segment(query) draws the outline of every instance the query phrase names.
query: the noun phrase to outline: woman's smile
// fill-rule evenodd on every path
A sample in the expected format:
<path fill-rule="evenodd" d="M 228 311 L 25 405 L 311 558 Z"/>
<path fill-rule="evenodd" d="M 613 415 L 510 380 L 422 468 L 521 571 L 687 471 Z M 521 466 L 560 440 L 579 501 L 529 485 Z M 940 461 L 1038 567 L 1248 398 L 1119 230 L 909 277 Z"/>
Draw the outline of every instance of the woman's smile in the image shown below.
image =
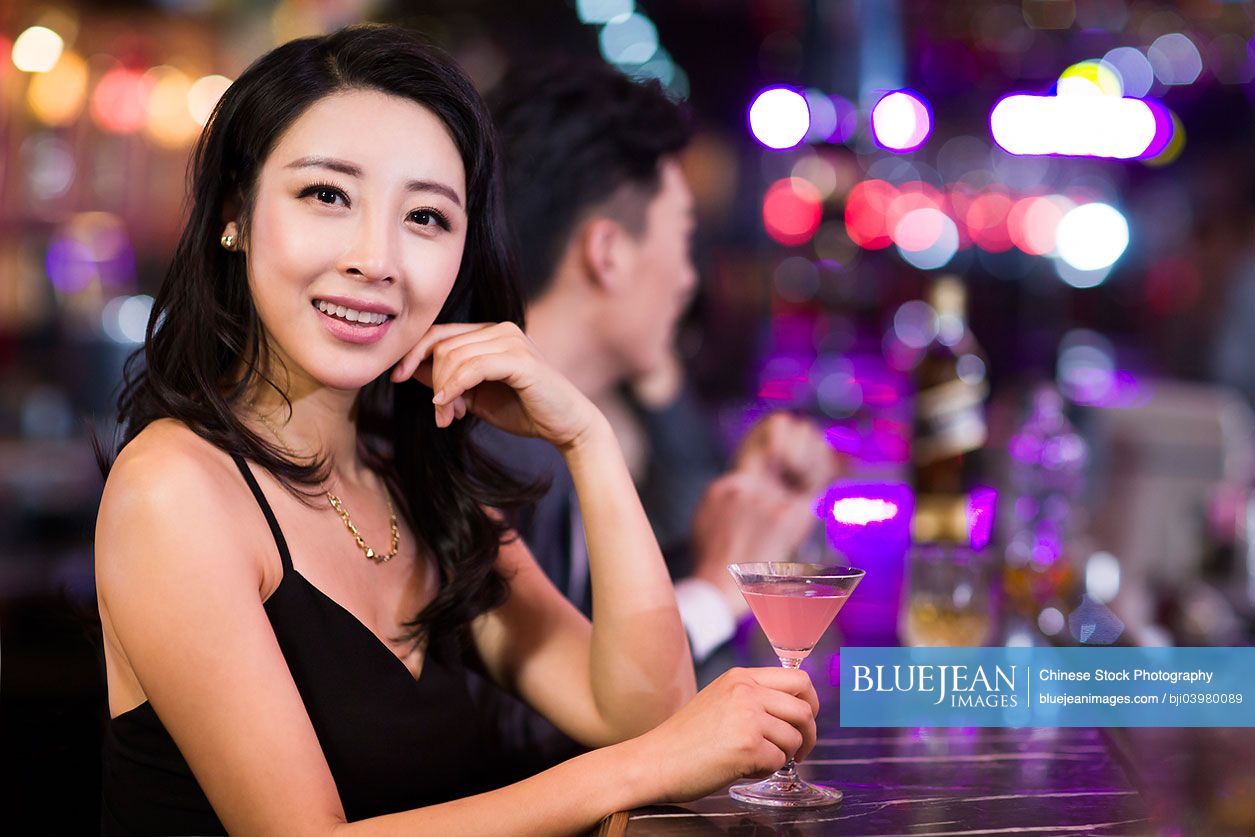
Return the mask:
<path fill-rule="evenodd" d="M 319 320 L 331 335 L 341 341 L 357 344 L 372 344 L 382 339 L 387 332 L 396 315 L 354 308 L 321 299 L 314 299 L 311 303 Z"/>

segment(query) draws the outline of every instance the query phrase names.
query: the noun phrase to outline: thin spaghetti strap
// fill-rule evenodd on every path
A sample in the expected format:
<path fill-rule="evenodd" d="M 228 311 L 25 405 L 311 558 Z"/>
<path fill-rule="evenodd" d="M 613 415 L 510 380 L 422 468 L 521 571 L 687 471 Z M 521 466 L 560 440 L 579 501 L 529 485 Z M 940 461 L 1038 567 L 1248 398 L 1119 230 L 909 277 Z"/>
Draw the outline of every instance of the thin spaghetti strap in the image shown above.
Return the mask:
<path fill-rule="evenodd" d="M 283 569 L 285 574 L 292 570 L 291 556 L 287 544 L 271 507 L 265 497 L 258 482 L 245 461 L 240 455 L 233 453 L 231 455 L 262 510 L 270 528 L 280 554 Z"/>

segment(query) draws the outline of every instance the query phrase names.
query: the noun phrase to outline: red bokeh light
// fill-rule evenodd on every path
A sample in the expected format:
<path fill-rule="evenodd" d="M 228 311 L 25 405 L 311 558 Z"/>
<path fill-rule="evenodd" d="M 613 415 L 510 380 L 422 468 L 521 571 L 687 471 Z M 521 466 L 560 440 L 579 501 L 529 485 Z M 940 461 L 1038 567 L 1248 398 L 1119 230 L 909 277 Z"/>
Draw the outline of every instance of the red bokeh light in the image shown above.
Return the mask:
<path fill-rule="evenodd" d="M 846 197 L 845 218 L 847 232 L 851 240 L 863 249 L 882 249 L 892 245 L 891 228 L 886 221 L 890 206 L 898 195 L 896 187 L 882 180 L 866 180 L 855 185 Z"/>
<path fill-rule="evenodd" d="M 810 240 L 818 229 L 822 216 L 822 198 L 816 187 L 808 181 L 798 178 L 782 178 L 769 187 L 764 198 L 762 212 L 765 229 L 774 240 L 787 246 L 797 246 Z"/>
<path fill-rule="evenodd" d="M 1011 198 L 1000 192 L 988 192 L 974 199 L 969 206 L 964 220 L 972 241 L 978 246 L 989 252 L 1004 252 L 1013 245 L 1007 227 L 1007 217 L 1013 205 Z"/>
<path fill-rule="evenodd" d="M 101 78 L 92 97 L 91 114 L 101 128 L 112 133 L 126 134 L 138 132 L 145 124 L 148 99 L 153 82 L 141 72 L 116 66 Z"/>

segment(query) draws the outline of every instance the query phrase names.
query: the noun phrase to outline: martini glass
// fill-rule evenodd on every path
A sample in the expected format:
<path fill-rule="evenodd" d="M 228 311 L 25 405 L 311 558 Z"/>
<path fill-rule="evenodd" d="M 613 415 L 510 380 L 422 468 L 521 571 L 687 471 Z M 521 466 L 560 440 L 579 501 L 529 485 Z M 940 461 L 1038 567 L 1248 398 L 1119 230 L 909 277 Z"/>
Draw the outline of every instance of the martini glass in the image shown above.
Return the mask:
<path fill-rule="evenodd" d="M 809 654 L 864 575 L 864 570 L 836 565 L 794 562 L 734 563 L 728 568 L 783 666 L 796 669 Z M 751 804 L 790 808 L 816 807 L 837 804 L 843 799 L 842 790 L 808 783 L 798 775 L 792 754 L 786 765 L 764 781 L 734 785 L 729 792 L 734 799 Z"/>

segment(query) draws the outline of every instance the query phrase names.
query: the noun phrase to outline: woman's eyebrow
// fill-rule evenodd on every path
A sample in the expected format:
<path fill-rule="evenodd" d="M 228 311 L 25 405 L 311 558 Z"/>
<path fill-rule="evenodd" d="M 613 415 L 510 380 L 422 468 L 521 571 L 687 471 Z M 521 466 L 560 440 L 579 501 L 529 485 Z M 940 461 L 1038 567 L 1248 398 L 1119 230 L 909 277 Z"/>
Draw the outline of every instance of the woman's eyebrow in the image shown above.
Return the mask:
<path fill-rule="evenodd" d="M 355 178 L 361 178 L 364 172 L 359 166 L 341 159 L 318 156 L 306 156 L 290 162 L 285 168 L 296 169 L 317 167 L 324 168 Z M 461 208 L 462 203 L 456 191 L 450 187 L 437 181 L 416 179 L 406 182 L 406 191 L 417 192 L 433 192 L 444 196 Z"/>

